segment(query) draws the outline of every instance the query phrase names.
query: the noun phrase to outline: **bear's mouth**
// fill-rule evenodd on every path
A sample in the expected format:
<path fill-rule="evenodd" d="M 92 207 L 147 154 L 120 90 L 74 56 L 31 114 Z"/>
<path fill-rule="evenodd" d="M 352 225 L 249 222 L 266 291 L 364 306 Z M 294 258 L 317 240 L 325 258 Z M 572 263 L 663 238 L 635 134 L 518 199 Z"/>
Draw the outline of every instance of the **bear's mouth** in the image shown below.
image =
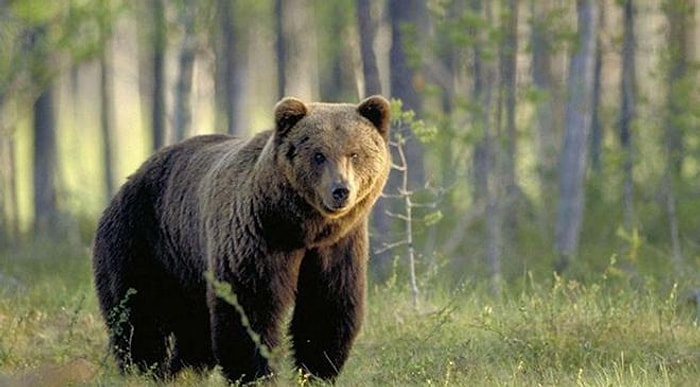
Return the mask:
<path fill-rule="evenodd" d="M 351 207 L 349 204 L 337 205 L 328 205 L 327 203 L 323 203 L 322 208 L 322 213 L 327 216 L 334 218 L 336 218 L 345 214 L 349 211 Z"/>

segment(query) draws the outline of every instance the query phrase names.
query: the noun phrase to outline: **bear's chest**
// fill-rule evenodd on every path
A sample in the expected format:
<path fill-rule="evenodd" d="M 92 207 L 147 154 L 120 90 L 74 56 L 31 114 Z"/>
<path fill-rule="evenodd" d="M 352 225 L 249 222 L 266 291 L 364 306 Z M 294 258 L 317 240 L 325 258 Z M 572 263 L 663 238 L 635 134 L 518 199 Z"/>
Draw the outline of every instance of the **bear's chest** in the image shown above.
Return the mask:
<path fill-rule="evenodd" d="M 289 251 L 303 249 L 309 249 L 332 244 L 343 236 L 347 231 L 342 222 L 322 219 L 314 220 L 308 218 L 304 220 L 289 216 L 285 217 L 275 216 L 263 216 L 261 224 L 260 232 L 268 247 L 274 250 Z"/>

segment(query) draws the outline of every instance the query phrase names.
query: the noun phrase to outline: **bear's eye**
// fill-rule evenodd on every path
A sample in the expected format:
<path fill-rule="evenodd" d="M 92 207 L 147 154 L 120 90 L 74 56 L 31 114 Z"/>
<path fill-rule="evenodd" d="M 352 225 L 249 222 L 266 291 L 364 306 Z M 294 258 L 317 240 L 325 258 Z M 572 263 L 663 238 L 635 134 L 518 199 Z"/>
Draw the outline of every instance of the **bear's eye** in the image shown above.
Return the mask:
<path fill-rule="evenodd" d="M 318 152 L 314 154 L 313 159 L 316 164 L 322 164 L 325 162 L 326 158 L 322 153 L 318 153 Z"/>
<path fill-rule="evenodd" d="M 353 162 L 357 161 L 359 158 L 359 157 L 358 153 L 353 153 L 349 155 L 351 156 L 350 157 Z"/>

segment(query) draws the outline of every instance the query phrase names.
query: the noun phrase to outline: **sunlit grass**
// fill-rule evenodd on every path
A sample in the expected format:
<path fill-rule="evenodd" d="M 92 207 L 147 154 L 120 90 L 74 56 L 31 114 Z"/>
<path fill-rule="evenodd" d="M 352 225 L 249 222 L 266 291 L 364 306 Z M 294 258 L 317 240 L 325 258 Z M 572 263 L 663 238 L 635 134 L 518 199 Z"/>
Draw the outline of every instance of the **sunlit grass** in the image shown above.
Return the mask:
<path fill-rule="evenodd" d="M 643 286 L 620 285 L 603 278 L 594 283 L 586 284 L 561 278 L 528 279 L 522 289 L 497 300 L 487 294 L 487 286 L 467 284 L 456 290 L 427 289 L 418 308 L 414 309 L 407 289 L 397 282 L 370 288 L 364 327 L 338 384 L 352 386 L 461 385 L 537 385 L 636 386 L 693 385 L 700 377 L 700 328 L 697 324 L 694 306 L 686 301 L 675 287 L 660 291 Z M 44 377 L 91 385 L 156 385 L 145 376 L 120 376 L 112 359 L 106 352 L 107 336 L 97 305 L 91 281 L 89 260 L 84 252 L 79 253 L 53 246 L 28 250 L 11 260 L 4 259 L 2 289 L 0 293 L 0 381 L 39 380 Z M 217 371 L 202 375 L 186 371 L 171 384 L 181 386 L 226 385 Z M 283 361 L 279 378 L 280 385 L 306 385 L 309 381 L 291 371 L 288 361 Z"/>
<path fill-rule="evenodd" d="M 411 310 L 406 296 L 380 291 L 370 305 L 372 309 L 358 351 L 364 354 L 353 357 L 347 376 L 366 385 L 448 385 L 573 385 L 676 385 L 692 382 L 700 373 L 700 333 L 690 313 L 684 313 L 675 293 L 660 297 L 649 293 L 638 294 L 630 289 L 609 294 L 604 285 L 585 286 L 573 281 L 557 280 L 552 287 L 533 287 L 517 297 L 504 301 L 491 301 L 483 292 L 464 290 L 436 300 L 435 305 L 424 311 Z"/>

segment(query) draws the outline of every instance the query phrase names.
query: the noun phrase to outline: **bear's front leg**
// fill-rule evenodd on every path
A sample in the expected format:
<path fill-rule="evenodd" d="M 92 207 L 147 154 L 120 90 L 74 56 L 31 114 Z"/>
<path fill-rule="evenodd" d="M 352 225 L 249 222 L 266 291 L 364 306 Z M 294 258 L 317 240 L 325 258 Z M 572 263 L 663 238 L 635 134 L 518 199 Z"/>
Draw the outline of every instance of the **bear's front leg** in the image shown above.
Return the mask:
<path fill-rule="evenodd" d="M 290 328 L 294 350 L 296 366 L 316 377 L 332 381 L 336 378 L 343 366 L 362 323 L 364 306 L 367 253 L 367 236 L 366 225 L 361 225 L 358 229 L 332 246 L 310 250 L 303 259 L 299 273 L 296 304 Z"/>
<path fill-rule="evenodd" d="M 243 384 L 271 376 L 272 372 L 268 359 L 269 351 L 264 351 L 273 349 L 279 343 L 279 311 L 269 293 L 266 289 L 257 289 L 247 288 L 243 290 L 239 289 L 236 293 L 238 304 L 237 306 L 215 294 L 214 288 L 210 286 L 208 292 L 208 300 L 210 312 L 212 340 L 212 349 L 225 377 L 232 382 L 239 382 Z M 242 309 L 245 314 L 244 320 L 238 310 Z"/>

